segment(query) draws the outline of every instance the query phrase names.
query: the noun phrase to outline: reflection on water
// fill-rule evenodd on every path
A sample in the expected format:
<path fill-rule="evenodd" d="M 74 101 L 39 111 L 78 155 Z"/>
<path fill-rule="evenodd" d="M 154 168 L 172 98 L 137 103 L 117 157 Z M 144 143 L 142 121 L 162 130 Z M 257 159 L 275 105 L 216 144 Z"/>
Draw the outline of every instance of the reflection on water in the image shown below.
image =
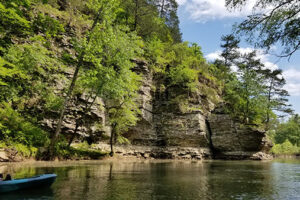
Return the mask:
<path fill-rule="evenodd" d="M 57 162 L 26 164 L 8 164 L 0 166 L 0 172 L 13 173 L 16 179 L 45 173 L 55 173 L 59 176 L 51 188 L 44 188 L 36 190 L 21 191 L 7 194 L 0 194 L 0 199 L 51 199 L 74 200 L 85 199 L 98 200 L 143 199 L 179 199 L 205 199 L 210 200 L 223 199 L 300 199 L 300 160 L 293 160 L 293 162 L 279 161 L 268 162 L 236 161 L 187 162 L 174 161 L 162 162 L 157 161 L 153 162 L 148 161 L 142 162 L 63 162 Z"/>

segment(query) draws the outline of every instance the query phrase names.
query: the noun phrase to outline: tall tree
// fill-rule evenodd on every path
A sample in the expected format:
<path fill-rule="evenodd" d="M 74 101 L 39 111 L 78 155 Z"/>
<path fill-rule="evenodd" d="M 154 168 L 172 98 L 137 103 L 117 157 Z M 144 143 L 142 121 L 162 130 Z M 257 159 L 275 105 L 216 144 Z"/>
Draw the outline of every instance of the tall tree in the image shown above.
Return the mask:
<path fill-rule="evenodd" d="M 220 54 L 221 58 L 215 60 L 214 63 L 218 70 L 217 70 L 215 75 L 225 83 L 229 81 L 232 77 L 233 74 L 231 73 L 232 69 L 231 70 L 232 67 L 237 65 L 237 59 L 241 57 L 241 55 L 239 51 L 239 42 L 240 42 L 234 35 L 230 34 L 231 35 L 226 35 L 221 37 L 222 42 L 221 46 L 223 49 L 222 53 Z"/>
<path fill-rule="evenodd" d="M 64 100 L 64 102 L 60 111 L 59 118 L 56 129 L 55 133 L 52 138 L 49 148 L 49 159 L 53 159 L 55 152 L 55 145 L 57 141 L 59 134 L 60 134 L 63 121 L 65 112 L 72 94 L 75 87 L 76 81 L 77 81 L 80 69 L 83 67 L 85 61 L 92 56 L 93 53 L 97 53 L 102 49 L 93 48 L 95 44 L 99 41 L 99 32 L 104 31 L 105 27 L 109 25 L 112 21 L 114 11 L 112 10 L 115 8 L 117 1 L 106 0 L 102 0 L 94 5 L 95 17 L 93 23 L 89 31 L 86 36 L 83 40 L 83 44 L 81 44 L 81 48 L 79 48 L 79 52 L 75 69 L 71 82 Z"/>
<path fill-rule="evenodd" d="M 257 57 L 255 51 L 251 52 L 252 53 L 241 54 L 239 48 L 239 41 L 233 34 L 222 37 L 223 44 L 220 45 L 223 49 L 221 56 L 222 59 L 215 61 L 215 65 L 223 72 L 217 76 L 224 79 L 225 85 L 224 91 L 225 99 L 229 102 L 232 113 L 240 113 L 240 116 L 243 116 L 243 121 L 248 121 L 247 118 L 252 122 L 257 121 L 262 124 L 265 124 L 268 130 L 271 116 L 276 116 L 273 112 L 290 113 L 292 111 L 289 107 L 287 98 L 288 92 L 283 89 L 285 82 L 281 70 L 274 70 L 266 69 L 264 65 Z M 229 69 L 235 66 L 235 72 L 233 72 Z M 253 120 L 258 119 L 260 120 Z"/>
<path fill-rule="evenodd" d="M 177 4 L 176 0 L 152 0 L 156 5 L 158 8 L 159 13 L 161 18 L 165 19 L 165 22 L 168 27 L 169 28 L 173 39 L 175 43 L 181 42 L 182 40 L 182 35 L 180 31 L 179 24 L 179 19 L 177 14 L 178 6 L 178 2 Z"/>
<path fill-rule="evenodd" d="M 286 83 L 286 82 L 282 74 L 282 70 L 279 69 L 275 70 L 265 69 L 261 72 L 265 75 L 267 91 L 266 95 L 267 97 L 267 110 L 266 117 L 265 121 L 267 129 L 269 129 L 270 116 L 272 111 L 273 111 L 290 114 L 292 113 L 292 111 L 290 107 L 292 105 L 288 104 L 288 100 L 287 97 L 289 96 L 288 91 L 287 91 L 283 88 Z"/>
<path fill-rule="evenodd" d="M 81 87 L 83 87 L 87 93 L 92 94 L 93 99 L 90 104 L 92 105 L 97 97 L 100 97 L 104 102 L 104 107 L 108 116 L 108 120 L 106 123 L 110 125 L 111 129 L 111 136 L 110 140 L 111 146 L 111 155 L 113 155 L 113 144 L 117 141 L 122 142 L 124 139 L 121 134 L 126 131 L 126 129 L 135 124 L 138 119 L 137 117 L 139 110 L 136 100 L 140 83 L 140 76 L 132 71 L 136 64 L 131 60 L 141 55 L 142 51 L 139 45 L 142 42 L 135 32 L 126 32 L 130 29 L 121 25 L 108 26 L 105 32 L 97 33 L 99 39 L 97 43 L 94 44 L 97 49 L 101 49 L 101 52 L 94 52 L 89 60 L 90 67 L 83 70 L 81 78 L 79 79 Z"/>
<path fill-rule="evenodd" d="M 223 49 L 221 56 L 224 60 L 224 65 L 228 67 L 235 65 L 236 61 L 236 59 L 240 57 L 239 49 L 239 45 L 240 41 L 237 39 L 236 39 L 234 35 L 230 34 L 231 35 L 222 36 L 221 40 L 224 42 L 221 46 Z"/>
<path fill-rule="evenodd" d="M 243 60 L 238 64 L 238 71 L 237 73 L 241 83 L 241 96 L 244 101 L 243 101 L 242 105 L 241 110 L 243 114 L 243 120 L 245 123 L 254 122 L 256 113 L 255 112 L 260 108 L 256 109 L 259 105 L 263 106 L 263 102 L 264 87 L 262 81 L 263 76 L 259 72 L 263 66 L 263 65 L 259 59 L 257 59 L 256 51 L 251 51 L 253 52 L 248 53 L 243 56 Z M 260 101 L 258 105 L 257 103 Z"/>
<path fill-rule="evenodd" d="M 269 50 L 274 45 L 280 42 L 284 49 L 279 56 L 285 57 L 289 57 L 300 48 L 300 19 L 299 15 L 300 11 L 300 1 L 296 0 L 256 0 L 253 10 L 258 12 L 251 15 L 245 20 L 237 26 L 237 33 L 241 34 L 246 36 L 248 41 L 255 44 L 257 47 L 261 47 Z M 233 9 L 237 8 L 241 8 L 246 5 L 249 0 L 226 0 L 227 7 Z"/>
<path fill-rule="evenodd" d="M 116 19 L 130 27 L 132 31 L 136 31 L 138 35 L 146 39 L 153 37 L 157 37 L 164 41 L 168 41 L 170 37 L 170 32 L 164 22 L 159 16 L 158 8 L 147 0 L 122 0 L 121 7 L 124 9 L 121 11 Z"/>

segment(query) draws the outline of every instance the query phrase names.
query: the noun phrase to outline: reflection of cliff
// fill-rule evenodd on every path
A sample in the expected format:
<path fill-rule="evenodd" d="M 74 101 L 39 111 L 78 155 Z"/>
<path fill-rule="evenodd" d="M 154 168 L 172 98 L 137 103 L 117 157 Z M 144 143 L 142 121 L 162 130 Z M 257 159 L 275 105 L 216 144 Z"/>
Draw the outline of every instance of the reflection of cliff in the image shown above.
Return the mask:
<path fill-rule="evenodd" d="M 272 199 L 275 190 L 274 185 L 281 181 L 279 179 L 275 184 L 271 168 L 274 163 L 269 162 L 265 163 L 259 162 L 226 162 L 222 161 L 206 162 L 189 161 L 155 162 L 146 161 L 144 162 L 106 162 L 53 163 L 47 163 L 43 165 L 35 164 L 19 166 L 13 165 L 9 167 L 17 177 L 26 172 L 33 172 L 38 174 L 45 173 L 56 173 L 58 177 L 51 190 L 35 190 L 25 193 L 29 199 L 39 199 L 43 196 L 47 199 L 78 200 L 87 199 L 91 200 L 148 199 L 205 199 Z M 5 199 L 23 199 L 22 193 L 19 193 L 10 198 Z M 282 167 L 277 173 L 281 173 Z M 4 196 L 0 195 L 0 199 Z"/>

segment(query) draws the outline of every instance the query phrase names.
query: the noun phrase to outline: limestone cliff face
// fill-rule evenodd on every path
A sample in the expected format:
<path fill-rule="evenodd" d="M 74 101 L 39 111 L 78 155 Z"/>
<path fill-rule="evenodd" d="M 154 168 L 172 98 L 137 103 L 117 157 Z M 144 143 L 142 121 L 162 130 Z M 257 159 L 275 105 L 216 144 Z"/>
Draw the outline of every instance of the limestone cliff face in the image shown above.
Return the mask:
<path fill-rule="evenodd" d="M 180 103 L 173 101 L 180 96 L 185 97 L 183 91 L 176 87 L 165 88 L 161 88 L 161 85 L 164 80 L 160 75 L 153 75 L 147 67 L 147 63 L 140 61 L 136 61 L 137 65 L 135 71 L 144 77 L 140 92 L 139 102 L 142 113 L 139 121 L 136 126 L 131 128 L 125 135 L 132 143 L 129 145 L 116 146 L 116 153 L 123 155 L 128 155 L 140 157 L 144 157 L 186 159 L 201 159 L 210 158 L 233 159 L 264 159 L 269 158 L 265 152 L 269 151 L 270 145 L 266 138 L 266 133 L 255 128 L 241 124 L 235 121 L 228 115 L 221 113 L 217 114 L 213 112 L 216 105 L 204 95 L 183 98 L 185 108 L 192 108 L 183 110 L 180 107 Z M 108 146 L 102 144 L 100 148 L 108 150 Z"/>
<path fill-rule="evenodd" d="M 123 145 L 116 145 L 115 150 L 117 154 L 128 156 L 134 156 L 148 158 L 197 159 L 215 158 L 228 159 L 264 159 L 269 158 L 266 153 L 270 148 L 270 143 L 267 141 L 265 132 L 257 130 L 255 127 L 241 124 L 233 120 L 230 116 L 220 112 L 214 112 L 217 103 L 203 93 L 187 95 L 185 91 L 175 86 L 166 88 L 161 86 L 167 81 L 163 75 L 157 74 L 154 75 L 148 67 L 146 62 L 135 60 L 136 66 L 134 71 L 143 77 L 138 100 L 141 110 L 140 119 L 136 125 L 130 128 L 124 136 L 128 138 L 131 144 Z M 110 136 L 110 130 L 106 123 L 107 117 L 105 110 L 101 109 L 103 103 L 100 99 L 96 99 L 89 112 L 82 112 L 87 102 L 92 101 L 82 94 L 74 100 L 68 110 L 63 126 L 63 131 L 71 137 L 77 127 L 77 134 L 83 137 L 92 135 L 92 142 L 98 142 L 98 149 L 109 151 L 108 141 L 103 136 Z M 51 129 L 55 126 L 51 119 L 44 119 L 45 126 Z M 209 84 L 204 78 L 198 77 L 204 86 Z M 76 126 L 76 119 L 81 118 L 85 120 L 77 120 L 81 123 Z M 220 98 L 217 93 L 215 98 Z M 72 116 L 78 116 L 74 119 Z"/>
<path fill-rule="evenodd" d="M 77 138 L 84 138 L 90 142 L 95 142 L 99 140 L 102 136 L 110 132 L 110 127 L 106 126 L 107 116 L 103 107 L 104 103 L 100 97 L 95 98 L 88 94 L 81 94 L 73 97 L 69 103 L 65 112 L 65 116 L 62 125 L 62 134 L 67 137 L 70 141 Z M 55 132 L 57 120 L 60 112 L 51 111 L 41 111 L 42 112 L 46 112 L 45 116 L 48 118 L 44 118 L 41 122 L 41 126 L 45 129 L 50 132 Z M 56 94 L 62 94 L 65 87 L 64 85 L 67 84 L 64 80 L 57 80 L 56 85 Z M 73 71 L 66 71 L 65 74 L 70 80 L 72 77 Z"/>
<path fill-rule="evenodd" d="M 119 147 L 117 147 L 117 153 L 125 155 L 130 155 L 159 158 L 192 158 L 199 159 L 211 157 L 212 153 L 210 149 L 209 135 L 206 124 L 206 118 L 200 109 L 186 112 L 181 112 L 176 103 L 171 101 L 181 94 L 174 88 L 163 89 L 159 87 L 163 79 L 159 76 L 154 76 L 149 70 L 146 63 L 137 61 L 137 65 L 136 72 L 143 76 L 143 82 L 140 91 L 140 99 L 139 97 L 140 108 L 142 112 L 140 119 L 136 126 L 131 128 L 125 135 L 131 142 L 131 144 Z M 197 103 L 188 101 L 186 106 L 201 106 L 200 98 Z"/>

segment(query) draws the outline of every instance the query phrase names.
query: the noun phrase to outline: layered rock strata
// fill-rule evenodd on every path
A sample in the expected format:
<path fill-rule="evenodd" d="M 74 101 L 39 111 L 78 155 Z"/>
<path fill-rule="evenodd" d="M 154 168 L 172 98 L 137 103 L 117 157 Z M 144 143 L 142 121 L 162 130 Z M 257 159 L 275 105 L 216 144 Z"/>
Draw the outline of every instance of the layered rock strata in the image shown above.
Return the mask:
<path fill-rule="evenodd" d="M 116 145 L 115 152 L 120 155 L 147 158 L 190 159 L 205 159 L 209 158 L 226 159 L 266 159 L 271 158 L 266 153 L 270 149 L 271 145 L 266 138 L 265 132 L 259 131 L 256 127 L 248 125 L 244 125 L 234 120 L 228 115 L 221 112 L 212 112 L 215 108 L 215 103 L 204 94 L 200 94 L 192 96 L 186 95 L 186 92 L 178 87 L 170 87 L 166 88 L 162 87 L 167 80 L 161 75 L 153 75 L 146 62 L 135 60 L 136 66 L 133 70 L 142 76 L 142 81 L 138 101 L 141 110 L 140 119 L 136 125 L 130 128 L 124 135 L 132 143 L 128 145 Z M 108 139 L 110 135 L 110 129 L 107 123 L 107 115 L 103 107 L 103 102 L 99 98 L 92 100 L 84 94 L 75 98 L 68 109 L 66 117 L 63 124 L 63 133 L 72 136 L 76 129 L 77 136 L 88 138 L 92 143 L 99 142 L 95 148 L 105 151 L 109 151 Z M 50 130 L 55 128 L 54 120 L 50 118 L 43 121 L 44 126 Z M 84 112 L 86 105 L 91 101 L 95 101 L 88 112 Z M 208 84 L 204 79 L 202 85 Z"/>
<path fill-rule="evenodd" d="M 211 134 L 212 147 L 214 152 L 214 157 L 220 159 L 254 159 L 256 160 L 269 159 L 272 157 L 266 153 L 271 149 L 272 145 L 268 139 L 267 139 L 265 131 L 260 130 L 256 127 L 252 125 L 245 125 L 238 122 L 232 119 L 229 115 L 225 114 L 212 114 L 209 118 L 209 122 L 210 126 Z"/>

